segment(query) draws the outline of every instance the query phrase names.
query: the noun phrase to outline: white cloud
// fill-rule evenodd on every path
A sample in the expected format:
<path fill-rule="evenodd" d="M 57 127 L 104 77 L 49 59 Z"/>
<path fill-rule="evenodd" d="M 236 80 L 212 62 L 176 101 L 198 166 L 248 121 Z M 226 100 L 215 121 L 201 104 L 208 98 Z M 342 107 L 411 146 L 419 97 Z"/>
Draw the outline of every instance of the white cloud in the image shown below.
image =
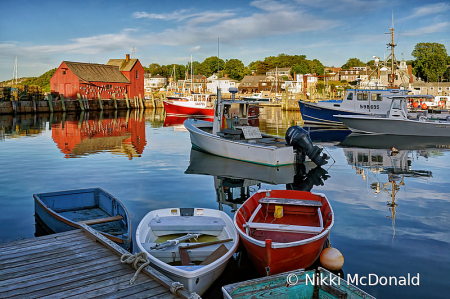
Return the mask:
<path fill-rule="evenodd" d="M 203 23 L 207 23 L 234 16 L 235 14 L 228 10 L 223 11 L 219 12 L 208 11 L 197 13 L 189 13 L 189 10 L 184 9 L 182 10 L 175 11 L 169 14 L 153 14 L 155 13 L 150 14 L 146 12 L 136 12 L 131 15 L 137 19 L 143 18 L 169 21 L 173 20 L 180 21 L 188 20 L 188 23 L 192 25 Z"/>
<path fill-rule="evenodd" d="M 405 32 L 400 35 L 407 36 L 416 36 L 433 33 L 440 32 L 447 30 L 450 28 L 450 22 L 440 22 L 442 23 L 431 24 L 430 26 L 424 27 L 410 31 Z"/>
<path fill-rule="evenodd" d="M 401 19 L 401 20 L 412 19 L 420 18 L 425 16 L 432 15 L 441 14 L 449 10 L 450 10 L 450 4 L 448 3 L 435 3 L 437 4 L 432 4 L 419 7 L 418 7 L 414 9 L 412 14 L 411 15 Z"/>

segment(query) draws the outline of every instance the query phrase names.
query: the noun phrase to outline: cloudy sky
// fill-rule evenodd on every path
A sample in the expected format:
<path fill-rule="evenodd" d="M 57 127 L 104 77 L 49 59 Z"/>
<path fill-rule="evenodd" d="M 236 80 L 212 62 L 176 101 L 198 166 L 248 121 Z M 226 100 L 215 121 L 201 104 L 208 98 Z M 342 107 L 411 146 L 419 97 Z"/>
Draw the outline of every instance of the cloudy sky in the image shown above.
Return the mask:
<path fill-rule="evenodd" d="M 0 19 L 0 81 L 11 79 L 16 55 L 18 60 L 19 77 L 37 76 L 60 65 L 63 60 L 82 62 L 105 63 L 112 58 L 122 58 L 135 47 L 136 58 L 145 66 L 155 62 L 161 64 L 186 64 L 192 54 L 194 60 L 201 61 L 218 53 L 218 38 L 220 42 L 220 59 L 240 59 L 245 64 L 283 53 L 291 55 L 306 55 L 308 59 L 318 59 L 327 66 L 341 66 L 350 58 L 355 57 L 367 62 L 375 55 L 382 58 L 388 55 L 386 44 L 390 42 L 389 29 L 392 25 L 392 10 L 394 14 L 396 57 L 410 59 L 415 45 L 420 42 L 435 42 L 444 44 L 450 54 L 450 3 L 442 1 L 392 0 L 297 0 L 277 1 L 273 0 L 237 1 L 171 1 L 120 1 L 116 0 L 64 1 L 2 0 L 0 4 L 2 15 Z"/>

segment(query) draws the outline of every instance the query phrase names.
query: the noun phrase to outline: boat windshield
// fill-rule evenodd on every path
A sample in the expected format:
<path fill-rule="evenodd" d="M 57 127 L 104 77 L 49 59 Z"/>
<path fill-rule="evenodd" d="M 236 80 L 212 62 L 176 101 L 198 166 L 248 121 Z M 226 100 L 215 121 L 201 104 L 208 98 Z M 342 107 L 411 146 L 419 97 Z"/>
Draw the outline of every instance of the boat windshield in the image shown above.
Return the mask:
<path fill-rule="evenodd" d="M 401 104 L 401 100 L 400 99 L 397 99 L 393 100 L 392 104 L 392 108 L 395 109 L 400 109 L 402 108 Z"/>

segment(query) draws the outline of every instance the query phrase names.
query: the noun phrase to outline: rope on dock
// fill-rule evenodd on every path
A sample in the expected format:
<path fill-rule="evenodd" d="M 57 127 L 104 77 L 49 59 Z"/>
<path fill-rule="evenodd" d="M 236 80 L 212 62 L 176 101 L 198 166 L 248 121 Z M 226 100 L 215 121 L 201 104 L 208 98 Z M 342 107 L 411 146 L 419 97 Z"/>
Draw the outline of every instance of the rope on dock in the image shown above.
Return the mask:
<path fill-rule="evenodd" d="M 173 294 L 177 295 L 177 290 L 180 289 L 184 288 L 184 285 L 182 283 L 178 282 L 173 282 L 171 288 L 170 286 L 170 290 Z"/>
<path fill-rule="evenodd" d="M 130 264 L 134 263 L 133 267 L 137 270 L 134 275 L 130 280 L 130 285 L 131 285 L 136 281 L 137 277 L 137 276 L 143 268 L 150 264 L 150 260 L 149 262 L 146 257 L 147 257 L 145 252 L 139 252 L 141 253 L 131 254 L 123 254 L 121 257 L 121 262 Z M 140 262 L 144 263 L 139 267 L 138 266 L 139 261 Z"/>

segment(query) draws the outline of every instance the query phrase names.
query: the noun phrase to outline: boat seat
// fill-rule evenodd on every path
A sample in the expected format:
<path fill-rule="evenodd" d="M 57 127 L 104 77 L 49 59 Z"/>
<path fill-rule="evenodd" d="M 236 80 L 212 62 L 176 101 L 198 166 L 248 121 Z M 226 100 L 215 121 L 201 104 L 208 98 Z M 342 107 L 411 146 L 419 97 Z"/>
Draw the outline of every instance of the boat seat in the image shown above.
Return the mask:
<path fill-rule="evenodd" d="M 181 261 L 181 257 L 179 251 L 179 246 L 183 247 L 187 245 L 196 245 L 202 243 L 180 243 L 176 245 L 167 247 L 163 250 L 149 249 L 157 243 L 141 243 L 145 251 L 154 257 L 166 263 Z M 190 249 L 187 251 L 191 261 L 205 261 L 209 257 L 223 244 L 229 252 L 233 246 L 235 242 L 229 242 L 222 244 L 216 244 L 205 247 L 200 248 Z"/>
<path fill-rule="evenodd" d="M 290 205 L 307 206 L 318 207 L 322 207 L 322 202 L 313 200 L 302 200 L 296 199 L 278 198 L 274 198 L 264 197 L 259 200 L 260 205 L 261 204 L 281 204 Z"/>
<path fill-rule="evenodd" d="M 77 224 L 82 224 L 91 225 L 103 223 L 118 221 L 123 219 L 123 216 L 119 215 L 115 216 L 102 218 L 93 219 L 81 221 L 78 221 Z"/>
<path fill-rule="evenodd" d="M 321 206 L 316 206 L 312 205 L 313 207 L 317 207 L 317 212 L 319 220 L 319 227 L 311 226 L 303 226 L 284 224 L 264 223 L 252 222 L 262 207 L 262 204 L 269 203 L 286 204 L 286 202 L 295 201 L 295 202 L 299 201 L 295 199 L 273 198 L 261 198 L 258 205 L 252 214 L 250 218 L 243 226 L 246 230 L 246 234 L 250 236 L 250 229 L 254 229 L 270 231 L 290 232 L 295 233 L 315 234 L 319 234 L 323 229 L 323 220 L 320 208 L 322 206 L 321 202 L 317 202 Z M 306 202 L 306 205 L 311 205 L 307 202 L 316 202 L 315 201 L 305 200 L 301 200 Z M 275 200 L 277 201 L 270 201 Z"/>
<path fill-rule="evenodd" d="M 318 234 L 323 230 L 323 227 L 318 227 L 302 226 L 283 224 L 258 223 L 253 222 L 247 223 L 243 225 L 245 228 L 262 230 L 271 231 L 290 232 L 295 233 Z"/>
<path fill-rule="evenodd" d="M 222 128 L 220 132 L 225 134 L 232 135 L 240 135 L 242 134 L 242 130 L 240 129 L 232 130 L 234 129 L 224 129 L 226 128 L 223 129 Z"/>
<path fill-rule="evenodd" d="M 204 216 L 166 216 L 162 217 L 159 217 L 159 223 L 155 218 L 150 221 L 149 225 L 156 236 L 168 235 L 169 234 L 192 233 L 199 233 L 206 234 L 214 236 L 218 236 L 223 230 L 226 225 L 224 221 L 220 218 L 216 217 Z"/>

